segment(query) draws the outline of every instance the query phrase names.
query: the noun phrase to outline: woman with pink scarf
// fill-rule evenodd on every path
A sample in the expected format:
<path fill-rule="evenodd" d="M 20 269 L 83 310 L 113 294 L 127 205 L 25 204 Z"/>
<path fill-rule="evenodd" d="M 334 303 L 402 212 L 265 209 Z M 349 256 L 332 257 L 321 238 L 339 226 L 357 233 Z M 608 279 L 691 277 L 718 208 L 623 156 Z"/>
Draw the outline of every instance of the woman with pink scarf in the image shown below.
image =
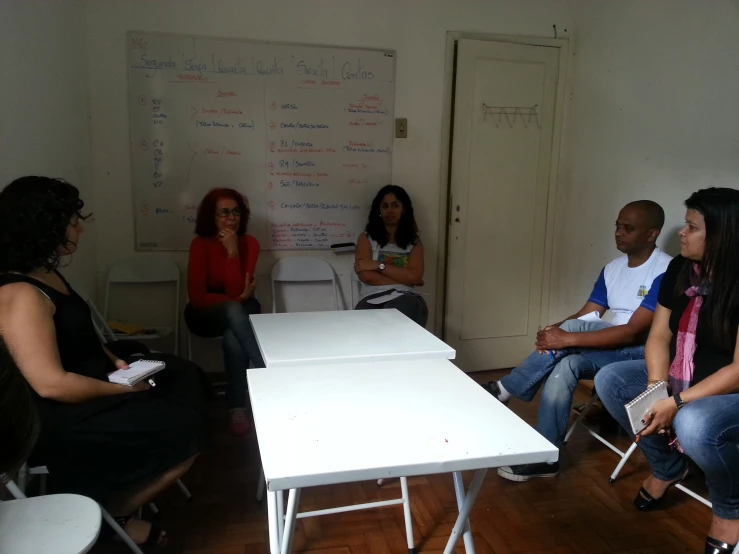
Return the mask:
<path fill-rule="evenodd" d="M 739 539 L 739 388 L 739 350 L 737 346 L 739 315 L 739 190 L 723 188 L 707 188 L 692 194 L 686 202 L 686 223 L 680 231 L 681 254 L 670 263 L 661 283 L 657 307 L 646 347 L 645 361 L 614 363 L 596 374 L 595 386 L 604 405 L 626 430 L 631 428 L 624 406 L 651 385 L 663 381 L 667 382 L 671 396 L 656 403 L 643 418 L 644 427 L 638 444 L 652 468 L 652 474 L 644 482 L 634 502 L 637 509 L 644 511 L 658 508 L 670 487 L 688 477 L 687 455 L 706 475 L 714 515 L 705 546 L 705 554 L 731 553 Z"/>

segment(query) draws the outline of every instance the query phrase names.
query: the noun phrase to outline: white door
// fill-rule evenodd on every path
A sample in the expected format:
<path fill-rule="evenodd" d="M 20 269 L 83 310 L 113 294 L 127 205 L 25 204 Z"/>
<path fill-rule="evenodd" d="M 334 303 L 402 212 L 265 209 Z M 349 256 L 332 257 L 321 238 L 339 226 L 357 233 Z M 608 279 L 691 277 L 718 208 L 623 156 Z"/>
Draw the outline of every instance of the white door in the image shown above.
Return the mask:
<path fill-rule="evenodd" d="M 547 241 L 547 215 L 559 48 L 470 40 L 459 40 L 458 48 L 454 112 L 450 203 L 451 209 L 448 251 L 445 338 L 457 351 L 457 364 L 465 371 L 514 367 L 531 352 L 548 298 L 544 298 L 544 264 Z"/>

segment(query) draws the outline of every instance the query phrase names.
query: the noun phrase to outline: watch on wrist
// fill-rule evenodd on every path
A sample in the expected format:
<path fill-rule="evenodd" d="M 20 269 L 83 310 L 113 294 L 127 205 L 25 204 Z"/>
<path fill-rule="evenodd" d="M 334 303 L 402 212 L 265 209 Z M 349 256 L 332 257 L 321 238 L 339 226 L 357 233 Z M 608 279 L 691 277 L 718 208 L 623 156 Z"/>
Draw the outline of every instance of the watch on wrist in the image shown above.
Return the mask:
<path fill-rule="evenodd" d="M 386 266 L 385 265 L 384 263 L 379 263 L 378 268 L 379 271 L 384 271 Z"/>
<path fill-rule="evenodd" d="M 674 394 L 673 397 L 677 407 L 678 411 L 682 408 L 685 404 L 680 395 L 681 394 Z"/>

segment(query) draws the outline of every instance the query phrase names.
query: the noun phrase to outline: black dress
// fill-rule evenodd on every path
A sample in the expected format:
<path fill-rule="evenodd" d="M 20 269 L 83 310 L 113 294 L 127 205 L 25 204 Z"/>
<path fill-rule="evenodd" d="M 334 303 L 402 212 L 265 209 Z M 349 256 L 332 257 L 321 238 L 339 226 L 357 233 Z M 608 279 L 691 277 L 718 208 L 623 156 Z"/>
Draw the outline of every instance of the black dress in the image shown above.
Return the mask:
<path fill-rule="evenodd" d="M 705 307 L 699 313 L 696 334 L 696 348 L 694 356 L 694 372 L 692 384 L 696 384 L 715 373 L 720 369 L 732 363 L 736 344 L 737 329 L 739 322 L 739 314 L 735 314 L 731 322 L 732 328 L 732 343 L 729 349 L 724 348 L 720 345 Z M 687 265 L 689 270 L 693 262 L 681 256 L 677 256 L 670 263 L 665 273 L 660 286 L 658 301 L 664 307 L 671 310 L 669 325 L 672 335 L 670 347 L 670 360 L 675 359 L 678 333 L 680 320 L 688 306 L 690 299 L 684 292 L 675 290 L 679 276 Z"/>
<path fill-rule="evenodd" d="M 158 354 L 152 358 L 166 362 L 166 369 L 156 375 L 156 386 L 147 391 L 118 394 L 79 403 L 65 403 L 42 398 L 33 392 L 41 421 L 41 434 L 30 463 L 49 467 L 49 492 L 66 492 L 84 495 L 104 503 L 123 493 L 133 492 L 200 451 L 205 439 L 204 399 L 199 367 L 174 355 Z M 26 282 L 36 287 L 51 299 L 56 308 L 54 318 L 57 344 L 63 370 L 107 382 L 107 374 L 116 369 L 103 349 L 92 322 L 89 305 L 64 281 L 70 294 L 65 294 L 39 281 L 23 275 L 0 274 L 0 286 L 16 282 Z"/>

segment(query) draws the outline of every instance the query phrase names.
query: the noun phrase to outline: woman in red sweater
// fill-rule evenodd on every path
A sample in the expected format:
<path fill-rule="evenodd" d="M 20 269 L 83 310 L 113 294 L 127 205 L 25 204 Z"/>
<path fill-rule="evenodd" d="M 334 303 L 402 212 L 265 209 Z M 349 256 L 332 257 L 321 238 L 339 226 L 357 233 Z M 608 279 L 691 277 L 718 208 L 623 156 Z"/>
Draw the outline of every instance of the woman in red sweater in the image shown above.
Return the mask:
<path fill-rule="evenodd" d="M 184 314 L 188 327 L 193 334 L 204 337 L 223 337 L 224 362 L 227 378 L 227 398 L 232 432 L 238 436 L 247 433 L 252 427 L 247 415 L 246 374 L 250 359 L 255 367 L 265 367 L 249 319 L 249 314 L 259 314 L 262 308 L 254 295 L 256 284 L 254 273 L 260 247 L 258 241 L 246 232 L 250 213 L 247 199 L 233 189 L 217 188 L 207 194 L 198 208 L 195 231 L 196 235 L 190 246 L 188 268 L 188 289 L 189 301 Z"/>

